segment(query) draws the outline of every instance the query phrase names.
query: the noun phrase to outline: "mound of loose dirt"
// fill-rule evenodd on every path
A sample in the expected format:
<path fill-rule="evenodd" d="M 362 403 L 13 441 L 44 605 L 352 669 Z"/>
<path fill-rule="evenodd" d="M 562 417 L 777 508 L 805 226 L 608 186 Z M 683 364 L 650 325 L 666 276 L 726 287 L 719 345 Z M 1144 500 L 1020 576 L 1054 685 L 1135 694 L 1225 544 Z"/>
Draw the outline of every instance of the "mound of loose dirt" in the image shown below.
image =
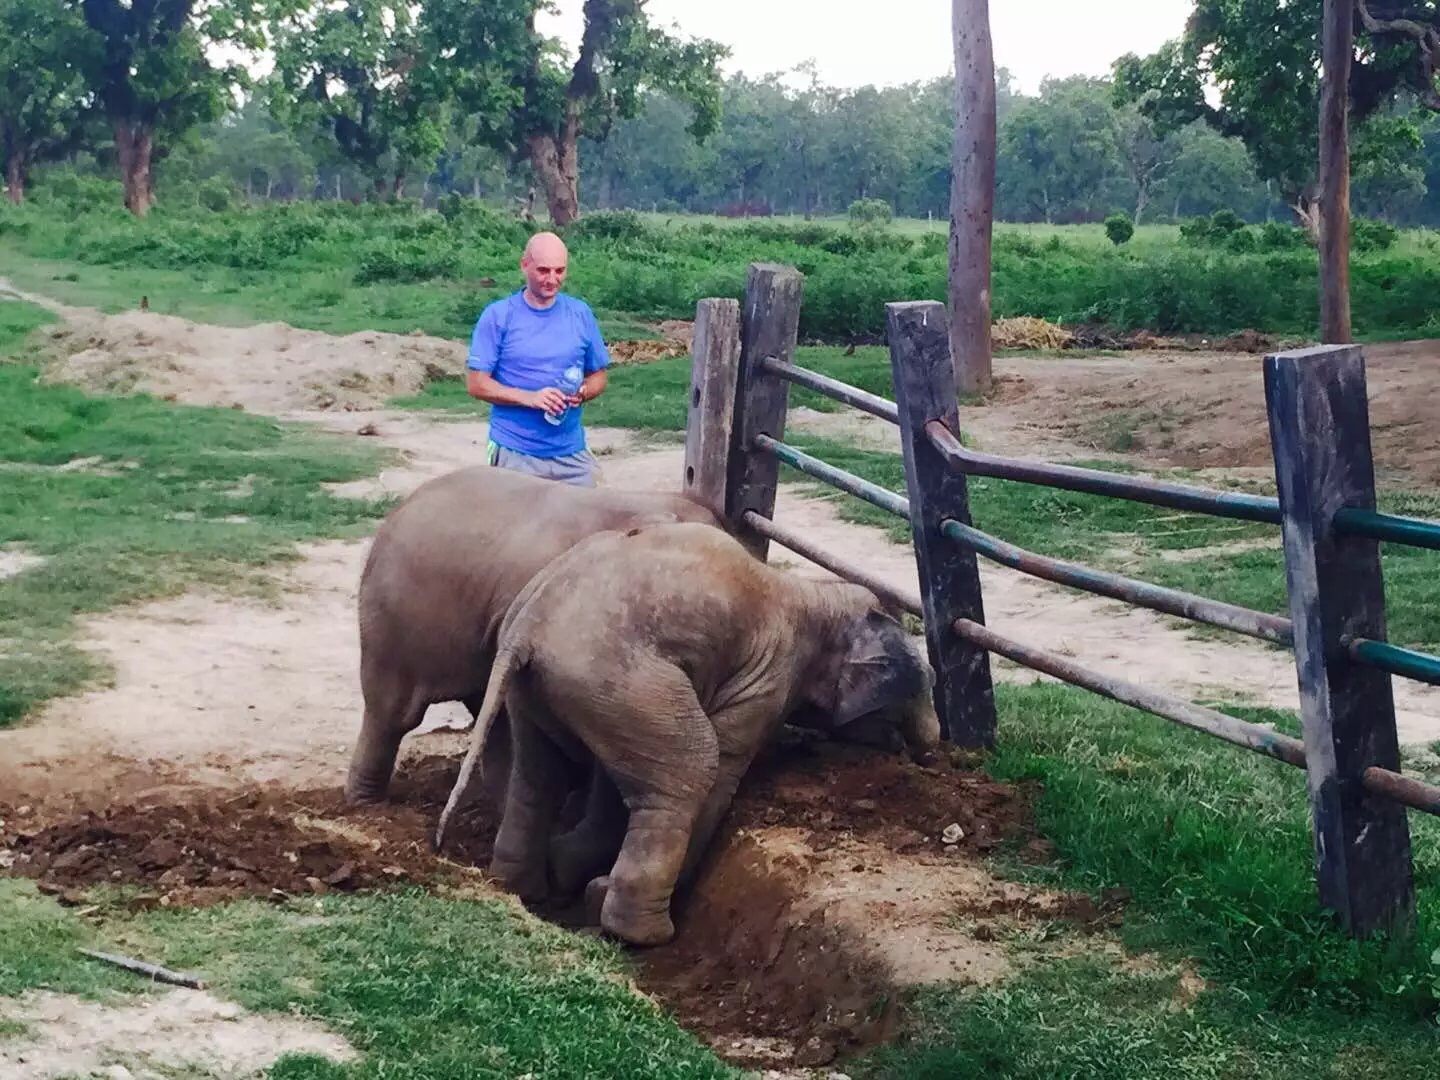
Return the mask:
<path fill-rule="evenodd" d="M 455 867 L 431 854 L 427 841 L 459 764 L 446 757 L 426 757 L 412 762 L 396 776 L 393 802 L 382 806 L 351 808 L 336 787 L 297 791 L 271 786 L 191 795 L 175 801 L 151 799 L 94 808 L 77 815 L 37 820 L 37 810 L 0 805 L 0 858 L 12 873 L 36 879 L 40 888 L 67 903 L 83 903 L 86 887 L 102 884 L 139 887 L 126 902 L 139 909 L 162 905 L 203 906 L 242 896 L 283 898 L 288 895 L 385 887 L 389 885 L 451 879 Z M 478 804 L 467 809 L 446 852 L 460 862 L 485 866 L 498 821 L 491 808 Z"/>
<path fill-rule="evenodd" d="M 1095 926 L 1103 917 L 1088 901 L 1038 893 L 991 879 L 973 858 L 1005 841 L 1038 858 L 1048 849 L 1031 831 L 1028 794 L 971 772 L 945 757 L 923 766 L 879 751 L 840 746 L 795 733 L 759 762 L 745 782 L 699 879 L 676 900 L 677 938 L 664 947 L 636 952 L 638 984 L 674 1010 L 682 1024 L 705 1034 L 720 1053 L 740 1063 L 819 1065 L 888 1036 L 898 1021 L 897 988 L 940 979 L 987 981 L 1007 969 L 1004 953 L 959 922 L 1068 918 Z M 72 812 L 0 806 L 0 863 L 68 904 L 85 903 L 90 885 L 130 886 L 126 902 L 136 907 L 210 904 L 237 896 L 272 898 L 413 884 L 457 883 L 488 863 L 498 815 L 482 802 L 461 811 L 443 859 L 431 854 L 427 841 L 459 767 L 458 758 L 431 755 L 402 764 L 388 804 L 348 808 L 336 787 L 294 791 L 275 786 L 144 799 Z M 541 912 L 573 925 L 577 905 Z"/>
<path fill-rule="evenodd" d="M 269 415 L 304 409 L 349 410 L 373 408 L 391 397 L 419 392 L 427 381 L 462 372 L 465 354 L 464 345 L 418 334 L 402 335 L 369 331 L 340 336 L 298 329 L 279 323 L 233 328 L 197 324 L 175 317 L 137 311 L 109 316 L 82 310 L 67 311 L 67 321 L 49 332 L 47 378 L 107 393 L 143 393 L 183 403 L 239 408 Z"/>

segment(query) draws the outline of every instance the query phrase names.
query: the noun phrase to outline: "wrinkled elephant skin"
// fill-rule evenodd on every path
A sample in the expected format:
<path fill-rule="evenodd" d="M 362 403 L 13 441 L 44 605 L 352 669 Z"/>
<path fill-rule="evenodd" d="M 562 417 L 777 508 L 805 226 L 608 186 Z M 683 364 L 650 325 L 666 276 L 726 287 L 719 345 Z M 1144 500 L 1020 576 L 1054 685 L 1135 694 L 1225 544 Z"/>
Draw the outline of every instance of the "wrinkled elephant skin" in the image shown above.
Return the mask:
<path fill-rule="evenodd" d="M 365 712 L 346 782 L 346 795 L 353 802 L 378 801 L 386 795 L 402 737 L 420 724 L 430 704 L 456 700 L 477 711 L 490 675 L 498 629 L 512 602 L 538 570 L 582 540 L 603 530 L 624 529 L 648 521 L 691 521 L 719 528 L 712 512 L 680 494 L 582 488 L 484 466 L 459 470 L 423 484 L 391 511 L 376 533 L 359 585 L 360 673 Z M 508 727 L 497 723 L 487 751 L 487 768 L 502 785 L 508 771 Z"/>
<path fill-rule="evenodd" d="M 550 564 L 522 591 L 500 629 L 496 658 L 469 754 L 436 832 L 437 846 L 470 781 L 487 726 L 504 703 L 511 723 L 514 757 L 503 818 L 490 871 L 525 899 L 541 899 L 552 879 L 573 886 L 608 873 L 600 919 L 603 930 L 636 945 L 662 943 L 674 935 L 669 906 L 676 883 L 693 871 L 748 766 L 788 716 L 801 711 L 838 731 L 883 712 L 893 716 L 907 742 L 933 745 L 939 733 L 930 699 L 934 675 L 921 653 L 871 592 L 851 583 L 808 579 L 761 563 L 725 532 L 696 524 L 660 524 L 594 536 Z M 566 786 L 593 759 L 605 781 L 591 786 L 591 810 L 572 835 L 552 846 L 549 836 Z"/>

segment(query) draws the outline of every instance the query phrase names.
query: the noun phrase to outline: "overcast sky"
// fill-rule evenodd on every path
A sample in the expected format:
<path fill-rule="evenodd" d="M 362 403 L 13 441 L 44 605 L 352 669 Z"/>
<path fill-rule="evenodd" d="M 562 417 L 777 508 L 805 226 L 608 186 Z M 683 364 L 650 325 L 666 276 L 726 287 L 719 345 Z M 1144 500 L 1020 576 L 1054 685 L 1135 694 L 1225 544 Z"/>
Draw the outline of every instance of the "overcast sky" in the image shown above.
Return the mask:
<path fill-rule="evenodd" d="M 845 5 L 835 0 L 649 0 L 647 10 L 658 24 L 678 26 L 683 35 L 713 38 L 733 50 L 724 70 L 758 76 L 814 59 L 822 81 L 836 86 L 891 85 L 945 75 L 951 66 L 950 0 L 884 0 L 850 8 L 868 17 L 846 17 L 837 12 Z M 991 0 L 990 14 L 997 66 L 1009 68 L 1023 92 L 1034 93 L 1045 75 L 1108 75 L 1112 61 L 1127 52 L 1147 53 L 1181 32 L 1194 0 Z M 579 38 L 583 0 L 554 0 L 560 12 L 541 24 L 573 45 Z"/>

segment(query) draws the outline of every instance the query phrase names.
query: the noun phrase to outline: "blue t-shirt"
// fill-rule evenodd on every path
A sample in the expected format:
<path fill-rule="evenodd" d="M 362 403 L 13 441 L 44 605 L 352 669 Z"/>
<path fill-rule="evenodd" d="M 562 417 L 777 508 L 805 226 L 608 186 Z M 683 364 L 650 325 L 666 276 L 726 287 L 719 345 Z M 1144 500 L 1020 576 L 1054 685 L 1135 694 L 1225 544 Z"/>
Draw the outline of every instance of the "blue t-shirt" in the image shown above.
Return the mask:
<path fill-rule="evenodd" d="M 559 385 L 565 368 L 578 363 L 586 375 L 608 366 L 610 358 L 592 310 L 584 301 L 559 293 L 550 308 L 536 309 L 525 300 L 522 289 L 485 307 L 473 331 L 467 368 L 487 373 L 506 386 L 532 391 Z M 508 450 L 548 459 L 578 453 L 586 449 L 580 407 L 567 408 L 559 424 L 548 423 L 543 410 L 495 403 L 491 407 L 490 440 Z"/>

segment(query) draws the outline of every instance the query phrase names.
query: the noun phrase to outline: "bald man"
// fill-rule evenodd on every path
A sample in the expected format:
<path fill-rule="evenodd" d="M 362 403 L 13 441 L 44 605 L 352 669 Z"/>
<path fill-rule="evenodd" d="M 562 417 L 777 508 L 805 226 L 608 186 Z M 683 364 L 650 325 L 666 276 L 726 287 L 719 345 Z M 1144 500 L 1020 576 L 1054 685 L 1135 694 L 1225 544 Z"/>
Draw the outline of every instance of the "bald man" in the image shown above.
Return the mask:
<path fill-rule="evenodd" d="M 467 365 L 467 390 L 472 397 L 491 403 L 489 460 L 492 465 L 581 486 L 595 487 L 593 454 L 589 451 L 581 421 L 581 407 L 605 389 L 610 358 L 592 310 L 585 302 L 560 292 L 568 268 L 568 251 L 556 233 L 541 232 L 530 238 L 519 263 L 526 282 L 523 288 L 486 306 L 475 325 Z"/>

